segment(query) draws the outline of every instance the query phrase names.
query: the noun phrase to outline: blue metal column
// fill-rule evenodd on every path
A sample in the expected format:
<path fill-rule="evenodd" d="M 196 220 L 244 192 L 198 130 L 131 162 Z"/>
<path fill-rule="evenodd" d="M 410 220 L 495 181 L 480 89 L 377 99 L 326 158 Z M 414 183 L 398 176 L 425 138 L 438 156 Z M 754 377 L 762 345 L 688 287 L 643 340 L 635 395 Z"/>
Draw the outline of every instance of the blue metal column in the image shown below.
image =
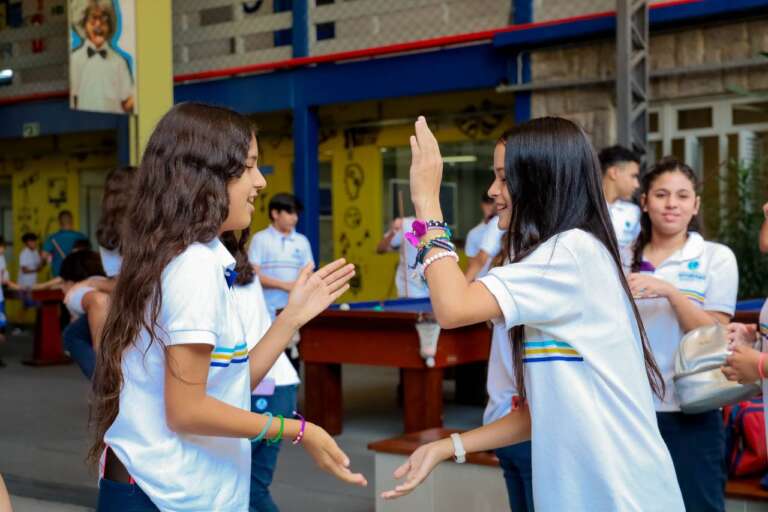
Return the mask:
<path fill-rule="evenodd" d="M 316 108 L 304 105 L 296 105 L 294 109 L 293 130 L 294 152 L 293 183 L 295 195 L 303 203 L 304 209 L 299 219 L 297 230 L 309 238 L 315 262 L 319 262 L 319 178 L 318 155 L 318 125 Z"/>
<path fill-rule="evenodd" d="M 293 56 L 294 58 L 309 56 L 309 41 L 310 35 L 309 31 L 310 27 L 309 18 L 309 0 L 293 0 L 292 5 L 292 34 Z"/>
<path fill-rule="evenodd" d="M 518 124 L 528 121 L 531 117 L 531 91 L 524 91 L 515 93 L 515 123 Z M 513 0 L 513 24 L 519 24 L 532 23 L 534 18 L 533 13 L 533 0 Z M 515 72 L 514 79 L 517 83 L 517 77 L 521 76 L 522 82 L 525 83 L 531 81 L 530 53 L 526 50 L 518 61 L 516 54 L 515 57 Z M 518 64 L 522 66 L 522 73 L 517 73 Z"/>

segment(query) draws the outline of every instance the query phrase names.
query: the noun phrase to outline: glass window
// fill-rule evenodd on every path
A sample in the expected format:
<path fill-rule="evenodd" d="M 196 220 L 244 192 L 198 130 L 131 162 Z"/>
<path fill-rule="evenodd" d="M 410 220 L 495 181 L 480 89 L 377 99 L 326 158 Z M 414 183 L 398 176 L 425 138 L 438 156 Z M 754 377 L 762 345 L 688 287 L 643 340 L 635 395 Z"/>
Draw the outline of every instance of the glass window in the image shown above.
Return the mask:
<path fill-rule="evenodd" d="M 656 112 L 650 112 L 648 117 L 649 121 L 649 133 L 657 133 L 659 130 L 659 114 Z"/>
<path fill-rule="evenodd" d="M 736 125 L 764 123 L 768 123 L 768 102 L 755 102 L 757 103 L 739 104 L 734 105 L 732 109 L 733 124 Z"/>
<path fill-rule="evenodd" d="M 487 191 L 493 179 L 492 171 L 493 151 L 496 141 L 487 140 L 483 141 L 466 141 L 440 144 L 444 159 L 443 182 L 441 193 L 441 206 L 446 220 L 454 230 L 457 239 L 463 240 L 470 229 L 480 222 L 482 215 L 479 205 L 482 194 Z M 391 220 L 399 215 L 399 193 L 402 192 L 404 215 L 414 215 L 408 184 L 411 153 L 409 147 L 389 147 L 381 149 L 382 153 L 384 188 L 383 212 L 384 230 L 388 227 Z"/>
<path fill-rule="evenodd" d="M 678 119 L 678 129 L 683 130 L 691 129 L 708 128 L 712 126 L 712 110 L 709 106 L 702 108 L 688 109 L 682 110 L 678 110 L 677 115 Z"/>

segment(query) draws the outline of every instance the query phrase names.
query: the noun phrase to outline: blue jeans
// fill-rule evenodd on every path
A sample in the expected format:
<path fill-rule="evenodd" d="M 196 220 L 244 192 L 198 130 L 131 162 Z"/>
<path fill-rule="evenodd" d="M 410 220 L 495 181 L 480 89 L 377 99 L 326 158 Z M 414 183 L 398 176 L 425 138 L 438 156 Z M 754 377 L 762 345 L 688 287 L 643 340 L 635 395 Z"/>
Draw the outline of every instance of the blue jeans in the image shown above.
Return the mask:
<path fill-rule="evenodd" d="M 64 329 L 62 337 L 64 348 L 69 352 L 70 356 L 78 365 L 83 373 L 91 380 L 95 367 L 95 353 L 93 348 L 91 335 L 88 322 L 87 315 L 82 315 Z"/>
<path fill-rule="evenodd" d="M 99 484 L 98 503 L 96 508 L 97 512 L 159 512 L 159 510 L 137 484 L 132 484 L 117 482 L 105 479 L 100 479 Z"/>
<path fill-rule="evenodd" d="M 725 437 L 721 411 L 713 411 L 692 415 L 674 412 L 658 412 L 657 418 L 660 431 L 671 455 L 684 502 L 686 510 L 698 512 L 721 512 L 725 510 L 724 490 L 727 479 L 724 452 Z"/>
<path fill-rule="evenodd" d="M 500 448 L 495 451 L 501 465 L 507 487 L 510 509 L 514 512 L 534 512 L 532 485 L 531 441 L 521 443 Z"/>
<path fill-rule="evenodd" d="M 279 511 L 269 492 L 269 487 L 272 482 L 281 443 L 268 446 L 264 441 L 252 444 L 251 482 L 249 512 L 275 512 Z M 273 396 L 251 395 L 251 411 L 258 413 L 270 412 L 275 416 L 279 414 L 287 418 L 291 418 L 296 406 L 297 396 L 297 385 L 276 386 Z"/>

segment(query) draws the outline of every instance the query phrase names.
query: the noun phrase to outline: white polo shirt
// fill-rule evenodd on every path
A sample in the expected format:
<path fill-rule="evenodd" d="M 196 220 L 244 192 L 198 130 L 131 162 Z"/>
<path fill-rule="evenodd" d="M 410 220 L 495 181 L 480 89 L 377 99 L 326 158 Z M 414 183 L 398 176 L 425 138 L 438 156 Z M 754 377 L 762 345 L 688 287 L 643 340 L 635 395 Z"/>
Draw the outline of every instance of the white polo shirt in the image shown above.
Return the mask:
<path fill-rule="evenodd" d="M 641 209 L 635 204 L 627 201 L 618 200 L 608 204 L 608 208 L 613 227 L 616 235 L 622 260 L 625 267 L 631 266 L 632 258 L 632 247 L 640 232 L 641 228 L 640 222 L 641 216 Z"/>
<path fill-rule="evenodd" d="M 411 268 L 415 263 L 418 251 L 411 243 L 404 239 L 404 233 L 413 231 L 412 224 L 416 219 L 413 217 L 404 217 L 402 224 L 402 229 L 395 234 L 390 243 L 391 249 L 398 251 L 400 256 L 398 266 L 396 270 L 395 281 L 398 297 L 417 298 L 422 298 L 429 297 L 429 290 L 425 282 L 424 283 L 416 270 Z M 400 247 L 404 244 L 403 248 Z"/>
<path fill-rule="evenodd" d="M 478 254 L 485 231 L 488 224 L 484 220 L 474 227 L 467 233 L 464 251 L 467 257 L 474 257 Z"/>
<path fill-rule="evenodd" d="M 495 321 L 504 323 L 506 330 L 520 324 L 525 326 L 524 363 L 525 379 L 532 422 L 532 457 L 534 505 L 539 510 L 573 510 L 667 512 L 685 510 L 671 458 L 658 430 L 651 390 L 646 374 L 639 333 L 629 300 L 620 283 L 619 272 L 607 249 L 594 236 L 574 228 L 548 240 L 522 261 L 494 268 L 481 281 L 498 301 L 504 316 Z M 599 283 L 600 293 L 594 293 Z"/>
<path fill-rule="evenodd" d="M 244 286 L 237 286 L 233 287 L 238 312 L 246 333 L 247 350 L 249 351 L 260 341 L 271 325 L 271 319 L 264 298 L 261 285 L 256 275 L 253 282 Z M 285 353 L 281 352 L 280 356 L 264 378 L 274 380 L 277 386 L 295 385 L 300 383 L 299 376 Z"/>
<path fill-rule="evenodd" d="M 700 234 L 692 232 L 683 247 L 650 273 L 656 277 L 671 283 L 694 303 L 703 310 L 721 312 L 730 315 L 734 314 L 738 287 L 738 272 L 736 259 L 732 251 L 727 247 L 717 243 L 705 241 Z M 664 412 L 681 411 L 673 380 L 675 355 L 681 339 L 685 334 L 670 303 L 664 298 L 639 300 L 637 302 L 655 359 L 663 375 L 666 386 L 666 393 L 663 401 L 655 398 L 656 410 Z"/>
<path fill-rule="evenodd" d="M 111 278 L 116 276 L 119 274 L 122 262 L 122 258 L 119 252 L 115 250 L 111 250 L 107 249 L 102 246 L 99 246 L 99 252 L 103 269 L 106 276 Z"/>
<path fill-rule="evenodd" d="M 488 255 L 488 260 L 484 266 L 478 274 L 478 278 L 487 274 L 491 266 L 493 259 L 500 253 L 502 248 L 501 245 L 505 231 L 499 227 L 499 217 L 495 216 L 488 223 L 479 248 Z"/>
<path fill-rule="evenodd" d="M 518 394 L 514 366 L 514 359 L 508 331 L 503 322 L 497 322 L 493 324 L 491 348 L 488 362 L 487 385 L 487 391 L 489 398 L 483 416 L 483 424 L 487 424 L 500 419 L 512 410 L 512 398 Z"/>
<path fill-rule="evenodd" d="M 166 420 L 164 396 L 165 354 L 160 342 L 149 343 L 148 333 L 143 329 L 134 343 L 125 350 L 122 361 L 124 381 L 120 396 L 118 416 L 105 434 L 105 443 L 110 446 L 132 476 L 157 507 L 164 511 L 247 510 L 249 501 L 251 458 L 251 446 L 248 439 L 197 435 L 181 435 L 169 430 Z M 234 295 L 228 288 L 224 275 L 225 269 L 234 267 L 235 260 L 217 238 L 206 244 L 194 243 L 168 264 L 162 274 L 162 299 L 157 332 L 165 345 L 186 344 L 210 344 L 212 351 L 206 388 L 209 396 L 244 410 L 250 411 L 250 375 L 245 335 L 235 317 Z"/>
<path fill-rule="evenodd" d="M 42 260 L 39 251 L 25 247 L 21 252 L 19 256 L 19 267 L 18 284 L 22 287 L 31 287 L 37 283 L 37 271 L 31 272 L 25 272 L 21 270 L 21 267 L 34 268 L 39 268 Z"/>
<path fill-rule="evenodd" d="M 307 238 L 294 230 L 289 234 L 282 234 L 271 225 L 269 227 L 255 234 L 250 242 L 248 254 L 251 263 L 260 267 L 259 272 L 266 276 L 285 281 L 295 281 L 304 265 L 314 262 L 310 244 Z M 287 304 L 289 292 L 273 288 L 265 288 L 264 296 L 271 318 L 275 318 L 277 310 L 283 308 Z"/>

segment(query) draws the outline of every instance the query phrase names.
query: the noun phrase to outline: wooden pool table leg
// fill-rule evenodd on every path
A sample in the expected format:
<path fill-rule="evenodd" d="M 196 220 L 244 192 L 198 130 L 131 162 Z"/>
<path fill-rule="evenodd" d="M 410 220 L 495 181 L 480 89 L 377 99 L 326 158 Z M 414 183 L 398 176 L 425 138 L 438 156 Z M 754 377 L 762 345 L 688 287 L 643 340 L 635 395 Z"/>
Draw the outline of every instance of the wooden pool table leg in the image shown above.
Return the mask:
<path fill-rule="evenodd" d="M 403 369 L 404 404 L 403 402 L 404 428 L 406 433 L 419 431 L 436 427 L 443 427 L 443 399 L 442 392 L 443 370 L 439 368 L 425 368 L 423 369 Z"/>
<path fill-rule="evenodd" d="M 341 434 L 343 413 L 342 392 L 341 365 L 337 364 L 309 363 L 305 362 L 305 403 L 306 419 L 322 427 L 331 435 Z"/>

